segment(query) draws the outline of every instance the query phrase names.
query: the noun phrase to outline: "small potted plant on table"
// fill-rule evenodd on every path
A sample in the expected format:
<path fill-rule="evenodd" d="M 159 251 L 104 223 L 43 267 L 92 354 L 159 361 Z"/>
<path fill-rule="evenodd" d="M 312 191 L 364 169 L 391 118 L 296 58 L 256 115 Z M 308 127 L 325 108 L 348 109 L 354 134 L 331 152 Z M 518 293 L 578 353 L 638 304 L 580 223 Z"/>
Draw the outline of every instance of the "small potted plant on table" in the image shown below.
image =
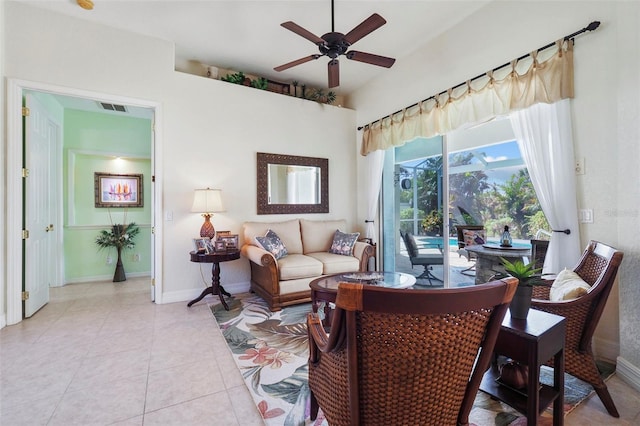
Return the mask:
<path fill-rule="evenodd" d="M 519 280 L 518 286 L 515 294 L 509 307 L 511 317 L 517 319 L 526 319 L 530 308 L 533 288 L 534 285 L 541 285 L 545 282 L 541 278 L 540 272 L 543 268 L 534 268 L 534 263 L 532 262 L 526 264 L 520 259 L 511 262 L 501 257 L 506 273 Z"/>

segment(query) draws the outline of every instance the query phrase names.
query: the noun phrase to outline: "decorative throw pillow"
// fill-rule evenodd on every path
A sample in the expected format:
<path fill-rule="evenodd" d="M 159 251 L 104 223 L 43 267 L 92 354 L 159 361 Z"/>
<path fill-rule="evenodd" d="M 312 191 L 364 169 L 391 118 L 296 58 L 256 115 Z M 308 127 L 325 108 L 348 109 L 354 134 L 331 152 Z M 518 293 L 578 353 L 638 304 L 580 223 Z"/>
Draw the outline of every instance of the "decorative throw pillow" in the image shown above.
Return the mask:
<path fill-rule="evenodd" d="M 485 244 L 486 240 L 484 230 L 474 230 L 464 229 L 463 234 L 465 246 L 476 245 L 480 245 Z"/>
<path fill-rule="evenodd" d="M 339 230 L 336 230 L 331 247 L 330 246 L 329 253 L 350 256 L 353 254 L 353 248 L 359 236 L 359 232 L 353 233 L 344 233 Z"/>
<path fill-rule="evenodd" d="M 275 232 L 269 229 L 264 237 L 255 237 L 258 244 L 264 249 L 269 252 L 273 254 L 276 259 L 279 259 L 288 255 L 288 251 L 279 237 Z"/>
<path fill-rule="evenodd" d="M 584 295 L 590 290 L 591 286 L 583 280 L 578 274 L 571 270 L 565 269 L 558 274 L 550 290 L 549 300 L 554 302 L 566 300 L 575 299 Z"/>

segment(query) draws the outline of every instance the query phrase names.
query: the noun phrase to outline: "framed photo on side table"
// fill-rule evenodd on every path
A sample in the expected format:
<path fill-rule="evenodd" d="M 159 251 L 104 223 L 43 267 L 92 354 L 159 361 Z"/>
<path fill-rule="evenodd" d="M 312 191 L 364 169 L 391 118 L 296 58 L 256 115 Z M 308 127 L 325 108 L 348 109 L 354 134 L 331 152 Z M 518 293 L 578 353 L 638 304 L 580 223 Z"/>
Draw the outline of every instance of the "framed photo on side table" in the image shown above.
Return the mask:
<path fill-rule="evenodd" d="M 236 250 L 238 247 L 238 235 L 236 234 L 228 234 L 230 235 L 226 235 L 219 237 L 218 241 L 223 241 L 227 250 Z"/>
<path fill-rule="evenodd" d="M 194 246 L 194 250 L 198 253 L 206 253 L 207 251 L 207 240 L 209 240 L 209 238 L 204 237 L 206 238 L 194 238 L 193 240 Z"/>
<path fill-rule="evenodd" d="M 216 240 L 215 243 L 215 251 L 219 252 L 222 251 L 226 251 L 226 245 L 224 241 L 220 240 Z"/>

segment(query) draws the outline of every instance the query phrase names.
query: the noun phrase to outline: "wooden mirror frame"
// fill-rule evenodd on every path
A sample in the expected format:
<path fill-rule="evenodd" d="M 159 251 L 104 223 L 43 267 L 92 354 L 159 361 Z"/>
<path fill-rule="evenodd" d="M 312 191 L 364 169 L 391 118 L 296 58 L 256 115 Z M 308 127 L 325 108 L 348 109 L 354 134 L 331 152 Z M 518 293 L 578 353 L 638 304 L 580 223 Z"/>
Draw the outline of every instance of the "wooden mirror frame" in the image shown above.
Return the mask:
<path fill-rule="evenodd" d="M 257 214 L 288 214 L 311 213 L 329 213 L 329 208 L 328 159 L 324 158 L 305 157 L 299 156 L 264 153 L 257 153 Z M 268 164 L 275 164 L 320 167 L 320 204 L 269 204 L 268 195 Z"/>

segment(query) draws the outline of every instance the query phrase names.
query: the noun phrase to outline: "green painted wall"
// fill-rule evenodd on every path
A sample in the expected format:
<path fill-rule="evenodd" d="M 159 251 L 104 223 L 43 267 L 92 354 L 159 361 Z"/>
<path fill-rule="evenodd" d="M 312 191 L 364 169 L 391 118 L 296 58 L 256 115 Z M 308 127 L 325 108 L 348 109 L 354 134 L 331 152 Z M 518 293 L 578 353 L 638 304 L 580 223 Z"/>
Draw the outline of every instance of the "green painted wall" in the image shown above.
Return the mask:
<path fill-rule="evenodd" d="M 117 253 L 115 248 L 100 251 L 94 241 L 100 230 L 109 228 L 111 224 L 136 222 L 142 231 L 136 238 L 136 248 L 122 253 L 125 271 L 130 274 L 148 274 L 151 270 L 151 159 L 152 140 L 151 135 L 151 120 L 104 113 L 95 113 L 66 109 L 64 115 L 63 160 L 64 188 L 63 192 L 65 283 L 109 277 L 113 275 Z M 94 172 L 122 174 L 143 174 L 143 207 L 115 208 L 95 208 L 94 187 Z M 134 261 L 135 254 L 139 254 L 140 261 Z M 108 263 L 109 257 L 113 263 Z"/>

